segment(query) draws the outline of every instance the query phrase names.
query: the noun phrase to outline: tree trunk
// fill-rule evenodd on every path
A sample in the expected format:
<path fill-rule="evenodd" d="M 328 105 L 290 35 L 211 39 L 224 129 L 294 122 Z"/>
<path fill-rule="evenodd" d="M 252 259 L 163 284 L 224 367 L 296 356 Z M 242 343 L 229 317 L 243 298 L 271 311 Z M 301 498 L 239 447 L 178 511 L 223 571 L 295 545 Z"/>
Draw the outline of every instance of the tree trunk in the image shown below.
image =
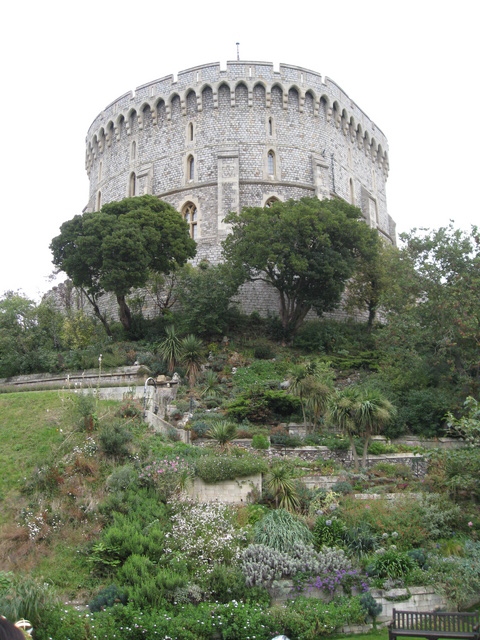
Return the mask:
<path fill-rule="evenodd" d="M 125 300 L 125 296 L 121 295 L 117 295 L 117 301 L 119 305 L 119 318 L 125 330 L 129 331 L 131 324 L 131 312 Z"/>
<path fill-rule="evenodd" d="M 370 433 L 367 432 L 365 436 L 365 440 L 363 449 L 362 464 L 362 468 L 365 469 L 367 465 L 368 444 L 369 444 L 370 437 Z"/>
<path fill-rule="evenodd" d="M 108 323 L 105 317 L 101 312 L 99 308 L 94 295 L 89 296 L 85 289 L 81 288 L 81 290 L 89 302 L 92 306 L 94 311 L 94 315 L 100 320 L 103 325 L 108 336 L 112 338 L 112 334 Z"/>
<path fill-rule="evenodd" d="M 368 312 L 369 312 L 367 324 L 368 330 L 371 331 L 373 326 L 374 321 L 376 316 L 376 304 L 372 301 L 370 301 L 368 305 Z"/>
<path fill-rule="evenodd" d="M 358 455 L 356 451 L 353 435 L 349 435 L 349 438 L 351 446 L 352 453 L 354 461 L 354 467 L 355 471 L 359 471 L 359 464 Z"/>

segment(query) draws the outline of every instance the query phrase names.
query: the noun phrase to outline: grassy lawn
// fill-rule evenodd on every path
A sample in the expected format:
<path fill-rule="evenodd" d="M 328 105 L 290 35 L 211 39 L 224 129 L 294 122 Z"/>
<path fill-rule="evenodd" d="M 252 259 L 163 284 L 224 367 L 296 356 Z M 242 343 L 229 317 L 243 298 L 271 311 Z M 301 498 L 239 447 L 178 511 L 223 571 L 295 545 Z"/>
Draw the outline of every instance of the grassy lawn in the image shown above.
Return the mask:
<path fill-rule="evenodd" d="M 360 640 L 388 640 L 388 631 L 385 627 L 384 629 L 372 630 L 368 633 L 349 636 L 353 638 Z M 340 636 L 331 636 L 335 640 L 347 637 L 344 634 Z"/>
<path fill-rule="evenodd" d="M 73 393 L 54 390 L 49 391 L 0 394 L 0 457 L 1 463 L 0 486 L 0 499 L 4 505 L 0 512 L 0 524 L 11 519 L 11 510 L 24 482 L 29 478 L 36 467 L 61 460 L 65 451 L 72 449 L 78 436 L 78 432 L 72 428 L 75 402 Z M 108 411 L 111 405 L 116 403 L 101 401 L 99 411 L 104 412 Z"/>

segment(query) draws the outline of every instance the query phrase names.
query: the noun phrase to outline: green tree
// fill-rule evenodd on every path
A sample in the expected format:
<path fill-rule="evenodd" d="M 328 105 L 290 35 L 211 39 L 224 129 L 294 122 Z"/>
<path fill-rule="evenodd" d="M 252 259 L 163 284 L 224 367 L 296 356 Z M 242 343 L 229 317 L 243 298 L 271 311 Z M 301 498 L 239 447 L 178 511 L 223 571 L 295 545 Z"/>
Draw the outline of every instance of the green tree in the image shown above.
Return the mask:
<path fill-rule="evenodd" d="M 355 423 L 357 427 L 357 433 L 364 438 L 364 446 L 362 460 L 362 467 L 366 468 L 368 446 L 371 436 L 379 432 L 392 420 L 396 413 L 396 409 L 389 400 L 388 401 L 378 389 L 363 389 L 360 394 L 355 414 Z"/>
<path fill-rule="evenodd" d="M 294 335 L 311 309 L 318 314 L 333 310 L 339 304 L 347 281 L 355 271 L 357 259 L 361 256 L 367 257 L 371 248 L 370 236 L 377 233 L 364 224 L 360 210 L 341 200 L 319 200 L 315 198 L 304 198 L 298 201 L 278 202 L 269 208 L 247 207 L 240 213 L 230 213 L 225 220 L 231 227 L 231 232 L 223 244 L 224 257 L 236 275 L 244 281 L 264 281 L 276 289 L 280 300 L 280 317 L 285 334 Z"/>
<path fill-rule="evenodd" d="M 224 335 L 227 330 L 233 306 L 231 300 L 233 295 L 237 292 L 239 284 L 233 271 L 223 264 L 213 266 L 203 260 L 197 268 L 187 265 L 179 271 L 173 292 L 173 297 L 179 301 L 183 311 L 183 324 L 186 330 L 205 338 Z"/>
<path fill-rule="evenodd" d="M 99 309 L 98 300 L 104 291 L 114 293 L 119 306 L 119 317 L 125 329 L 129 330 L 131 323 L 131 312 L 125 299 L 132 289 L 144 286 L 153 273 L 168 274 L 195 255 L 195 242 L 190 238 L 187 224 L 172 206 L 150 195 L 146 195 L 107 204 L 98 212 L 87 212 L 62 224 L 60 235 L 54 238 L 50 245 L 55 266 L 66 273 L 77 287 L 81 288 L 92 305 L 95 313 L 108 329 L 108 324 Z"/>
<path fill-rule="evenodd" d="M 381 329 L 378 343 L 383 376 L 399 396 L 399 417 L 409 394 L 423 390 L 437 394 L 439 401 L 443 397 L 448 399 L 447 406 L 459 405 L 466 395 L 477 395 L 480 383 L 480 239 L 476 226 L 468 232 L 456 229 L 451 225 L 435 230 L 414 230 L 401 236 L 403 247 L 390 255 L 390 281 L 381 298 L 386 321 Z M 442 417 L 446 411 L 444 406 L 435 424 L 425 425 L 438 433 L 444 428 Z M 416 425 L 407 422 L 407 427 L 415 429 Z"/>
<path fill-rule="evenodd" d="M 372 234 L 367 240 L 370 249 L 358 258 L 356 270 L 348 282 L 346 290 L 345 308 L 351 315 L 357 311 L 368 314 L 367 325 L 371 331 L 379 310 L 384 292 L 390 285 L 390 272 L 391 254 L 396 251 L 395 247 L 385 244 L 378 234 Z"/>
<path fill-rule="evenodd" d="M 318 423 L 321 416 L 326 410 L 329 397 L 332 392 L 332 376 L 328 364 L 311 361 L 300 365 L 295 365 L 288 371 L 288 379 L 290 383 L 290 389 L 300 400 L 304 422 L 304 427 L 308 432 L 307 416 L 309 417 L 314 428 Z"/>
<path fill-rule="evenodd" d="M 337 391 L 329 400 L 329 418 L 332 423 L 347 435 L 350 441 L 352 453 L 354 460 L 355 470 L 359 469 L 359 462 L 354 440 L 356 436 L 364 439 L 364 446 L 362 460 L 362 467 L 366 467 L 368 446 L 371 436 L 380 431 L 394 417 L 396 409 L 383 395 L 378 389 L 360 388 L 356 386 L 350 386 Z"/>
<path fill-rule="evenodd" d="M 460 437 L 466 441 L 470 447 L 480 448 L 480 403 L 474 398 L 470 396 L 465 400 L 464 406 L 465 410 L 465 414 L 459 418 L 455 416 L 449 411 L 446 418 L 448 427 L 451 434 Z"/>
<path fill-rule="evenodd" d="M 62 345 L 62 333 L 63 319 L 50 302 L 43 302 L 39 306 L 19 292 L 7 291 L 0 298 L 0 377 L 4 377 L 41 371 L 54 371 L 58 364 L 58 351 Z"/>
<path fill-rule="evenodd" d="M 288 466 L 282 463 L 275 463 L 271 466 L 266 478 L 266 485 L 273 494 L 275 498 L 275 502 L 276 508 L 280 508 L 292 512 L 299 508 L 300 504 L 294 482 L 292 476 L 291 471 Z"/>
<path fill-rule="evenodd" d="M 355 387 L 346 387 L 339 390 L 331 396 L 329 402 L 328 417 L 330 422 L 341 431 L 346 434 L 349 439 L 354 460 L 355 470 L 358 470 L 359 466 L 358 456 L 355 445 L 354 438 L 357 434 L 356 425 L 355 421 L 359 398 L 358 391 Z"/>

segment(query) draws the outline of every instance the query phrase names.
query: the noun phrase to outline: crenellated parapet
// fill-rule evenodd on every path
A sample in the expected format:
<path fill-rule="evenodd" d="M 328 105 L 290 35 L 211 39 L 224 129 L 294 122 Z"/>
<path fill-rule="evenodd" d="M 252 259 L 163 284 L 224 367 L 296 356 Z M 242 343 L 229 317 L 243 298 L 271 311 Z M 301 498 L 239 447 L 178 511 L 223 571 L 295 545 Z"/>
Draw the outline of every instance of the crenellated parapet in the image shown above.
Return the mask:
<path fill-rule="evenodd" d="M 96 161 L 116 142 L 131 138 L 134 132 L 140 137 L 147 123 L 155 128 L 160 128 L 171 123 L 173 114 L 178 113 L 185 120 L 203 113 L 205 109 L 214 111 L 219 109 L 219 96 L 227 95 L 229 107 L 234 111 L 239 105 L 238 92 L 250 110 L 254 111 L 259 88 L 264 108 L 268 111 L 272 106 L 272 95 L 279 96 L 282 109 L 286 112 L 293 106 L 301 115 L 306 113 L 318 122 L 318 128 L 327 126 L 335 129 L 348 144 L 362 152 L 372 165 L 380 169 L 385 179 L 388 175 L 389 165 L 387 140 L 382 132 L 336 83 L 318 73 L 299 67 L 283 64 L 275 72 L 273 64 L 261 62 L 232 61 L 227 63 L 226 69 L 222 69 L 219 63 L 203 65 L 180 72 L 176 78 L 170 75 L 140 86 L 133 92 L 126 93 L 110 104 L 100 113 L 89 128 L 86 143 L 86 168 L 89 175 Z"/>

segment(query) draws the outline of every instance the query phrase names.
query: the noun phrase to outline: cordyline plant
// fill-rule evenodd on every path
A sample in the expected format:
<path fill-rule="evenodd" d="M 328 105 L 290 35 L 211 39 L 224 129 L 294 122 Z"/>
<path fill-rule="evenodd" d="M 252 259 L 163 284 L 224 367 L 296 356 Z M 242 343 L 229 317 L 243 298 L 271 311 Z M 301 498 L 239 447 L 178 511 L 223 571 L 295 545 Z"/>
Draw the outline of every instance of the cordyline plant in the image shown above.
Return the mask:
<path fill-rule="evenodd" d="M 235 424 L 224 419 L 213 424 L 206 432 L 207 437 L 211 438 L 217 441 L 222 452 L 229 451 L 233 440 L 237 434 L 237 428 Z"/>

